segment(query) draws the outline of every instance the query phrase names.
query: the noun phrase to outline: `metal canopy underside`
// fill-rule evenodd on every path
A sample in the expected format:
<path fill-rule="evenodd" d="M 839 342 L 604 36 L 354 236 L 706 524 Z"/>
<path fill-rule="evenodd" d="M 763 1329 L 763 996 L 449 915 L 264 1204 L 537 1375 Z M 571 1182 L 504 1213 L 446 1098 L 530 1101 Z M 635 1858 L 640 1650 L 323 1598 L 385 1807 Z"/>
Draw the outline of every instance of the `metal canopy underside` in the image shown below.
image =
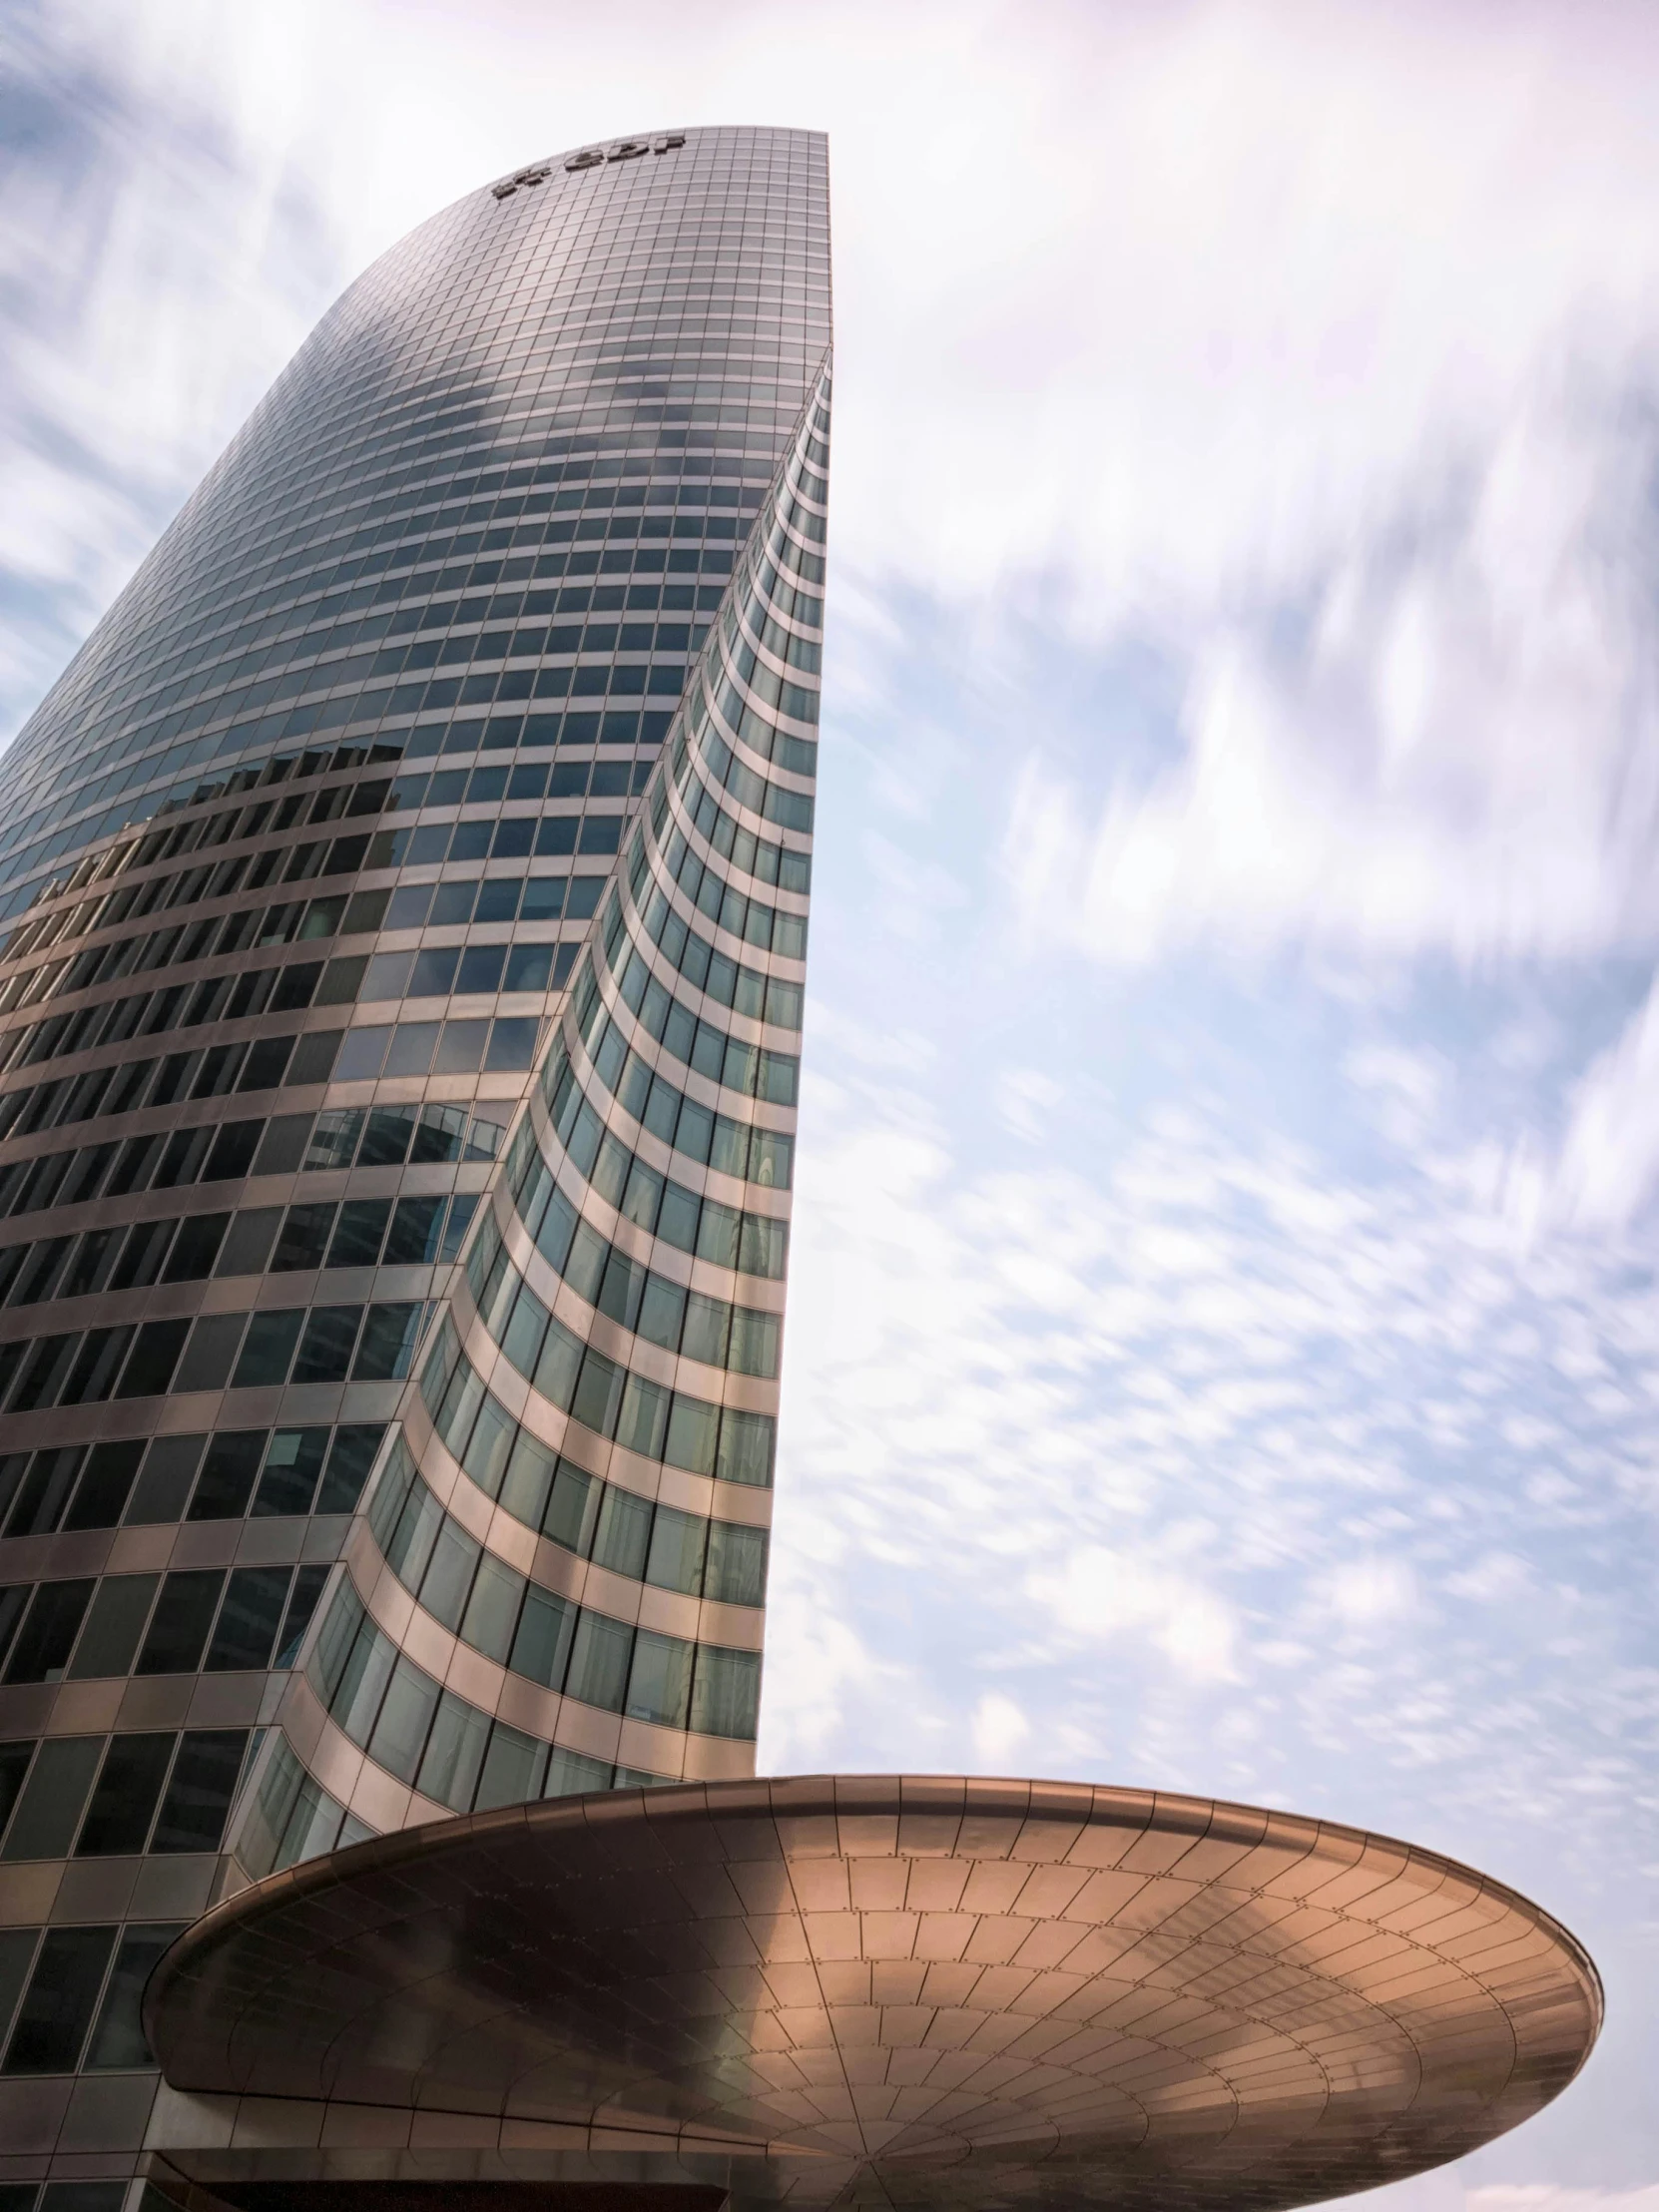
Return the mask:
<path fill-rule="evenodd" d="M 587 2187 L 729 2189 L 733 2205 L 1283 2207 L 1414 2174 L 1477 2147 L 1536 2111 L 1574 2076 L 1602 2017 L 1596 1971 L 1570 1935 L 1522 1898 L 1439 1856 L 1345 1828 L 1207 1800 L 1054 1784 L 876 1776 L 685 1786 L 533 1804 L 382 1838 L 268 1880 L 207 1916 L 168 1953 L 146 1996 L 148 2027 L 170 2083 L 151 2142 L 164 2167 L 236 2202 L 323 2199 L 331 2182 L 522 2183 L 578 2202 Z"/>

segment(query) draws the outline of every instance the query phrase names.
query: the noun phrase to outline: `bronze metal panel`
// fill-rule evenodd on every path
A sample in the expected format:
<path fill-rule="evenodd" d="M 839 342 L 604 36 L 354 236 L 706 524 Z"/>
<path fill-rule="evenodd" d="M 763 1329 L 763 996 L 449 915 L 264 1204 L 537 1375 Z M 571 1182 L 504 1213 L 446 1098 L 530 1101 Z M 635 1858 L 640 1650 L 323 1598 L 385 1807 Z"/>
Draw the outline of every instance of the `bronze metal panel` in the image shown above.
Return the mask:
<path fill-rule="evenodd" d="M 1602 2012 L 1595 1969 L 1572 1937 L 1527 1901 L 1434 1855 L 1332 1826 L 1198 1800 L 1003 1781 L 863 1777 L 698 1785 L 544 1802 L 377 1839 L 260 1884 L 211 1913 L 168 1953 L 146 1997 L 149 2028 L 174 2088 L 387 2115 L 373 2148 L 353 2123 L 349 2170 L 321 2118 L 309 2143 L 167 2151 L 181 2170 L 254 2212 L 257 2192 L 411 2179 L 534 2182 L 549 2189 L 722 2189 L 733 2207 L 864 2205 L 928 2212 L 1095 2206 L 1272 2212 L 1426 2170 L 1502 2133 L 1566 2086 L 1592 2046 Z"/>

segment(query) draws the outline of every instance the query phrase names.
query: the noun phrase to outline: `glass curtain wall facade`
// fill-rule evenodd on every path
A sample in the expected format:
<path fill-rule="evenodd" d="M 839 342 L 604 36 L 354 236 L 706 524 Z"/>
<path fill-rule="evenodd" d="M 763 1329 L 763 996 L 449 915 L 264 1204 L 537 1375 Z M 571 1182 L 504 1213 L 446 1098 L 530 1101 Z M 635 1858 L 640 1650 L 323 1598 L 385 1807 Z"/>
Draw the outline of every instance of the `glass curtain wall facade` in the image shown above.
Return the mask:
<path fill-rule="evenodd" d="M 137 2017 L 148 1969 L 179 1930 L 240 1882 L 363 1835 L 533 1796 L 752 1772 L 810 884 L 829 430 L 828 151 L 814 133 L 711 129 L 614 142 L 532 165 L 435 217 L 381 259 L 330 310 L 0 765 L 0 2212 L 116 2212 L 131 2181 L 158 2080 Z"/>

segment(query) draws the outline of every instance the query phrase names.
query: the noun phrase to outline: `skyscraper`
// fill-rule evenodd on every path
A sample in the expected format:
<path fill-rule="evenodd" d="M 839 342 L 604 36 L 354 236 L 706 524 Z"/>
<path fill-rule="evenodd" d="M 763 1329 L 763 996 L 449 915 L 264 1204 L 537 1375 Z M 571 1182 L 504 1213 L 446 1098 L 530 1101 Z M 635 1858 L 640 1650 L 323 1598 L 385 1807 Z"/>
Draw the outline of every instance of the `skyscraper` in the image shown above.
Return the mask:
<path fill-rule="evenodd" d="M 1514 2125 L 1572 2078 L 1601 2016 L 1594 1966 L 1535 1906 L 1435 1855 L 1328 1824 L 1151 1791 L 931 1776 L 753 1779 L 811 866 L 830 409 L 826 147 L 814 134 L 713 130 L 610 142 L 520 170 L 430 221 L 345 293 L 170 532 L 10 755 L 0 1058 L 0 2212 L 374 2212 L 374 2207 L 693 2212 L 834 2205 L 1269 2212 L 1426 2169 Z"/>
<path fill-rule="evenodd" d="M 57 2212 L 114 2212 L 143 2135 L 156 2076 L 137 2018 L 137 1992 L 166 1943 L 227 1889 L 344 1841 L 541 1794 L 753 1771 L 810 874 L 824 557 L 830 316 L 827 146 L 813 133 L 707 129 L 585 147 L 469 194 L 386 254 L 335 303 L 5 757 L 0 1012 L 0 2178 L 29 2191 L 48 2169 L 101 2192 Z M 369 1517 L 351 1521 L 371 1468 L 389 1453 Z"/>

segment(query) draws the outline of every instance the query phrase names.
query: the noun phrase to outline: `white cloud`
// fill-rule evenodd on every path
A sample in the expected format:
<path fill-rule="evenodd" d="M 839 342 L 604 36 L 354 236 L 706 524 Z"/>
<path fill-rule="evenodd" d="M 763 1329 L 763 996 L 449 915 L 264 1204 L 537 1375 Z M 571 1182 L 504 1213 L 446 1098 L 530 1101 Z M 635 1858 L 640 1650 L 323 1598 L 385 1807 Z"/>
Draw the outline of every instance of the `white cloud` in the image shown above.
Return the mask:
<path fill-rule="evenodd" d="M 1022 1708 L 1011 1698 L 1000 1692 L 988 1692 L 979 1700 L 972 1717 L 972 1738 L 975 1757 L 981 1771 L 1004 1773 L 1009 1771 L 1011 1760 L 1030 1733 L 1030 1724 Z"/>
<path fill-rule="evenodd" d="M 1375 1556 L 1338 1565 L 1326 1584 L 1325 1599 L 1333 1616 L 1343 1628 L 1365 1632 L 1392 1628 L 1415 1609 L 1417 1600 L 1416 1579 L 1408 1563 L 1396 1557 Z"/>
<path fill-rule="evenodd" d="M 1468 1569 L 1447 1578 L 1446 1588 L 1452 1595 L 1482 1602 L 1503 1602 L 1526 1597 L 1534 1587 L 1534 1573 L 1528 1562 L 1507 1551 L 1492 1551 L 1477 1559 Z"/>
<path fill-rule="evenodd" d="M 1082 1639 L 1104 1643 L 1138 1635 L 1149 1638 L 1180 1675 L 1195 1683 L 1218 1684 L 1237 1678 L 1234 1660 L 1235 1622 L 1231 1606 L 1191 1576 L 1171 1572 L 1145 1555 L 1125 1554 L 1100 1545 L 1086 1545 L 1072 1552 L 1058 1573 L 1038 1573 L 1029 1578 L 1030 1593 L 1037 1606 L 1063 1629 Z"/>
<path fill-rule="evenodd" d="M 998 1078 L 995 1088 L 996 1107 L 1001 1120 L 1012 1133 L 1028 1143 L 1037 1143 L 1045 1137 L 1051 1124 L 1052 1113 L 1064 1096 L 1062 1086 L 1053 1078 L 1033 1069 L 1009 1069 Z"/>
<path fill-rule="evenodd" d="M 1651 1195 L 1659 1176 L 1659 982 L 1657 978 L 1642 1006 L 1633 1014 L 1619 1040 L 1589 1068 L 1576 1092 L 1562 1146 L 1552 1195 L 1558 1207 L 1574 1225 L 1594 1230 L 1623 1227 Z"/>
<path fill-rule="evenodd" d="M 1537 409 L 1448 483 L 1433 475 L 1402 490 L 1403 506 L 1320 573 L 1305 624 L 1287 638 L 1283 612 L 1268 606 L 1193 650 L 1177 763 L 1148 782 L 1117 785 L 1099 806 L 1036 764 L 1029 767 L 1008 840 L 1010 872 L 1029 925 L 1111 961 L 1141 961 L 1194 940 L 1259 953 L 1290 937 L 1400 956 L 1440 950 L 1467 961 L 1502 954 L 1580 955 L 1653 942 L 1659 931 L 1659 872 L 1654 868 L 1659 743 L 1647 579 L 1659 562 L 1659 537 L 1639 488 L 1653 480 L 1659 455 L 1648 413 L 1613 393 Z"/>

